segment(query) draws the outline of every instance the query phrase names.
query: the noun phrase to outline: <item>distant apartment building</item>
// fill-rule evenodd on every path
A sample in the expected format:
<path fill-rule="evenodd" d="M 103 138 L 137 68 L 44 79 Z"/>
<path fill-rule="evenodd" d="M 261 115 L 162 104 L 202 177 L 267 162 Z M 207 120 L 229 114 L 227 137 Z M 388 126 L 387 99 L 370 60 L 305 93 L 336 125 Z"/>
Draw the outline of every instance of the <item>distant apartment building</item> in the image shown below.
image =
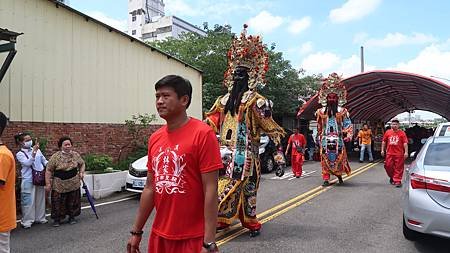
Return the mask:
<path fill-rule="evenodd" d="M 128 34 L 144 41 L 150 41 L 163 40 L 170 37 L 178 38 L 183 32 L 193 32 L 202 35 L 206 35 L 205 31 L 175 16 L 165 16 L 164 9 L 165 5 L 163 0 L 129 0 L 128 5 Z"/>

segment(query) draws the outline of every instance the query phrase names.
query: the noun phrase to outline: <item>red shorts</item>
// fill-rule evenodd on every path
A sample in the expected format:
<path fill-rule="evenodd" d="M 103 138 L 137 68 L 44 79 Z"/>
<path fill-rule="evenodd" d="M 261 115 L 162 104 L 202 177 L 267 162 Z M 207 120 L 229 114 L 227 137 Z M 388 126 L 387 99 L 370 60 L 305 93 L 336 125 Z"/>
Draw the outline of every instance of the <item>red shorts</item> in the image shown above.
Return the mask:
<path fill-rule="evenodd" d="M 201 251 L 203 244 L 203 237 L 193 238 L 178 240 L 173 240 L 167 239 L 156 234 L 156 233 L 152 232 L 149 239 L 148 248 L 148 253 L 181 253 L 179 252 L 187 253 L 198 253 Z"/>

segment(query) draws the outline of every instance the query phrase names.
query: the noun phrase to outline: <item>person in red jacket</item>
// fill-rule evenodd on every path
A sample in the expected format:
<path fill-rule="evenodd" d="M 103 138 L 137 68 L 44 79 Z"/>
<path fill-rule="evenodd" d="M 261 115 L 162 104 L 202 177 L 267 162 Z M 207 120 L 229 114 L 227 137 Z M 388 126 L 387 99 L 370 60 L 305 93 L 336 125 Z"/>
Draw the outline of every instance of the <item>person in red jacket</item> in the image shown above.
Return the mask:
<path fill-rule="evenodd" d="M 304 159 L 304 152 L 306 144 L 306 140 L 303 134 L 299 133 L 298 129 L 294 129 L 292 134 L 289 139 L 285 154 L 288 155 L 288 151 L 290 147 L 292 147 L 291 156 L 291 158 L 292 170 L 295 177 L 298 178 L 302 175 L 302 167 Z"/>
<path fill-rule="evenodd" d="M 386 156 L 385 161 L 385 169 L 390 179 L 390 183 L 397 187 L 401 187 L 401 182 L 403 174 L 404 168 L 404 161 L 408 154 L 408 140 L 405 133 L 399 129 L 399 121 L 395 119 L 391 121 L 391 129 L 385 132 L 382 143 L 381 154 L 383 157 Z"/>

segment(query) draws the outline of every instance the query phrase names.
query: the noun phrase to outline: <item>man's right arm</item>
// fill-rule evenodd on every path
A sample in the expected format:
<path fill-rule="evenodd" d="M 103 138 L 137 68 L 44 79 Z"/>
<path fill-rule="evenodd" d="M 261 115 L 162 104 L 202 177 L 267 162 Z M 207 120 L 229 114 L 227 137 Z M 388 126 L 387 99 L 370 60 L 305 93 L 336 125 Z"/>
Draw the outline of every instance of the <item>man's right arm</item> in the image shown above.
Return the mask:
<path fill-rule="evenodd" d="M 142 230 L 144 226 L 154 207 L 154 199 L 153 178 L 153 174 L 149 172 L 147 174 L 147 179 L 146 184 L 141 195 L 140 201 L 140 205 L 138 210 L 135 222 L 133 226 L 132 230 L 135 234 L 131 236 L 128 242 L 127 248 L 127 252 L 130 253 L 140 252 L 139 250 L 139 246 L 142 236 Z"/>

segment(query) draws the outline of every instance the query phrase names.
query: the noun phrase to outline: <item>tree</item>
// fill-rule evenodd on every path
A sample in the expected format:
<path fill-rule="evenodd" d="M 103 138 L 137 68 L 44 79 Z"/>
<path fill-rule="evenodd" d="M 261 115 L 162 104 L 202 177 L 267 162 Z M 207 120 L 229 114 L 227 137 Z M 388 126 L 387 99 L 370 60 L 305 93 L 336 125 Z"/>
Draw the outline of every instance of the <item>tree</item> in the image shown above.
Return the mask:
<path fill-rule="evenodd" d="M 227 67 L 227 61 L 226 54 L 230 46 L 233 35 L 231 31 L 231 27 L 227 25 L 223 26 L 215 25 L 213 29 L 209 29 L 206 22 L 204 25 L 207 35 L 203 36 L 193 33 L 183 33 L 179 39 L 170 38 L 163 41 L 152 42 L 151 45 L 203 71 L 203 94 L 202 98 L 203 106 L 203 111 L 208 111 L 212 106 L 218 96 L 223 95 L 226 91 L 223 85 L 223 75 Z"/>
<path fill-rule="evenodd" d="M 206 36 L 202 36 L 192 33 L 184 33 L 177 39 L 172 38 L 162 41 L 152 42 L 151 45 L 203 71 L 203 111 L 208 111 L 219 96 L 225 94 L 226 90 L 223 85 L 223 76 L 227 66 L 227 52 L 231 44 L 234 35 L 231 31 L 231 26 L 227 25 L 223 26 L 219 25 L 215 25 L 213 29 L 209 28 L 207 23 L 203 23 L 206 31 Z M 297 111 L 299 104 L 299 95 L 303 96 L 312 89 L 315 89 L 314 83 L 317 77 L 313 76 L 299 77 L 300 72 L 294 69 L 288 60 L 284 59 L 282 53 L 275 51 L 275 44 L 271 44 L 270 48 L 266 46 L 269 54 L 269 70 L 266 76 L 267 85 L 259 91 L 265 96 L 274 102 L 274 114 L 280 116 L 287 114 L 292 114 Z"/>

